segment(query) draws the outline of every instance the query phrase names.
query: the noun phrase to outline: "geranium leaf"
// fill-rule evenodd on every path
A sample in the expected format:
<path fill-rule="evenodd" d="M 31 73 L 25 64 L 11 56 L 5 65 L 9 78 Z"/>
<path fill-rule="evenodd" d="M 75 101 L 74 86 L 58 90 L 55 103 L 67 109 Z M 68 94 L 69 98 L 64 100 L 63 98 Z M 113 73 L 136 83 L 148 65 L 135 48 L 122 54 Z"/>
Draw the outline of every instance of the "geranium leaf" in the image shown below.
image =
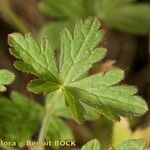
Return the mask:
<path fill-rule="evenodd" d="M 101 27 L 100 22 L 96 19 L 89 18 L 84 21 L 81 20 L 76 23 L 72 34 L 68 29 L 64 29 L 61 35 L 61 47 L 60 56 L 55 58 L 54 52 L 48 40 L 44 40 L 41 45 L 41 42 L 37 42 L 31 35 L 12 34 L 9 37 L 9 41 L 11 48 L 11 52 L 18 60 L 15 64 L 18 69 L 35 75 L 39 78 L 31 81 L 28 85 L 28 89 L 33 92 L 38 93 L 49 93 L 55 91 L 59 89 L 63 97 L 64 97 L 66 106 L 71 110 L 73 115 L 78 122 L 81 123 L 85 120 L 86 112 L 87 111 L 84 107 L 84 103 L 85 104 L 97 110 L 108 118 L 114 121 L 118 121 L 121 118 L 118 116 L 139 116 L 143 114 L 148 110 L 147 106 L 145 102 L 141 97 L 136 95 L 137 91 L 136 87 L 124 85 L 118 85 L 124 78 L 124 71 L 118 68 L 114 68 L 104 73 L 99 73 L 92 75 L 88 76 L 88 72 L 91 67 L 97 62 L 103 59 L 106 54 L 106 49 L 98 46 L 102 41 L 104 33 L 100 28 Z M 57 65 L 55 59 L 58 58 Z M 46 105 L 50 105 L 49 101 Z M 58 65 L 58 71 L 56 70 Z M 58 98 L 61 100 L 61 97 Z"/>

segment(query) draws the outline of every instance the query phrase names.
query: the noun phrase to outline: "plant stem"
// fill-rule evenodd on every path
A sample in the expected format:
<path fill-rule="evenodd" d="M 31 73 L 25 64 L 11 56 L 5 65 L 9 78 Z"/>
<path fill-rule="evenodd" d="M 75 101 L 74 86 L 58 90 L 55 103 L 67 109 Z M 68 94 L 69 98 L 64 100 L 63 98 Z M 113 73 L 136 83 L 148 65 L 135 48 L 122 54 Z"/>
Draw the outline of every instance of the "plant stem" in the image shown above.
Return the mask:
<path fill-rule="evenodd" d="M 40 132 L 39 136 L 38 141 L 40 144 L 41 145 L 41 144 L 44 140 L 48 130 L 50 122 L 50 119 L 55 109 L 55 107 L 57 100 L 61 95 L 61 90 L 57 90 L 59 91 L 56 91 L 52 97 L 51 101 L 46 106 L 46 111 L 43 121 Z M 39 146 L 38 149 L 39 150 L 44 150 L 44 146 Z"/>

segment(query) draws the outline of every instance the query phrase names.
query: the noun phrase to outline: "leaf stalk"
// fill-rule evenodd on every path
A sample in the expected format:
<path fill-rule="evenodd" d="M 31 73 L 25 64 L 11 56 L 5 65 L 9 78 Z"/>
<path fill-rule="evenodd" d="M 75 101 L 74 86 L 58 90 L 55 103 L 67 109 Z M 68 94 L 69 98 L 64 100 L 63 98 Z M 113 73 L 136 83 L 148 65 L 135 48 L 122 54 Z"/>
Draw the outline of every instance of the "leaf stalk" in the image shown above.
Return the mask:
<path fill-rule="evenodd" d="M 45 106 L 46 111 L 45 114 L 42 124 L 38 140 L 38 143 L 40 143 L 39 145 L 40 145 L 38 148 L 38 150 L 44 150 L 44 146 L 42 146 L 41 142 L 42 143 L 45 139 L 50 123 L 50 119 L 53 114 L 53 113 L 55 109 L 55 107 L 57 103 L 56 103 L 59 98 L 61 94 L 61 89 L 60 89 L 56 91 L 52 97 L 51 101 L 49 102 L 51 103 L 47 103 Z"/>

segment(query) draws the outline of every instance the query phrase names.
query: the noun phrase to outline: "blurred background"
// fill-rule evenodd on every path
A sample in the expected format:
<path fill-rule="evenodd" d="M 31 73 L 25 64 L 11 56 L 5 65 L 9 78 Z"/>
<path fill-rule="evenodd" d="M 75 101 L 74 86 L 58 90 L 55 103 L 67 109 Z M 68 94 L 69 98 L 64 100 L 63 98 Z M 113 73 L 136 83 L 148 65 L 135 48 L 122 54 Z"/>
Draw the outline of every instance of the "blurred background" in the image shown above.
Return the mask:
<path fill-rule="evenodd" d="M 39 103 L 43 104 L 43 96 L 39 95 L 31 95 L 26 89 L 26 83 L 33 77 L 27 74 L 24 74 L 16 70 L 13 65 L 14 59 L 9 52 L 7 41 L 8 34 L 15 32 L 28 33 L 30 32 L 38 38 L 48 37 L 53 42 L 53 46 L 57 49 L 59 49 L 60 42 L 59 35 L 63 27 L 68 27 L 71 31 L 76 20 L 85 18 L 91 16 L 96 16 L 101 21 L 103 30 L 105 31 L 105 37 L 101 45 L 108 48 L 107 56 L 102 63 L 97 63 L 95 67 L 90 70 L 90 74 L 101 71 L 106 71 L 115 66 L 125 70 L 126 77 L 123 81 L 123 84 L 135 85 L 139 88 L 139 93 L 147 102 L 149 106 L 150 102 L 150 48 L 149 50 L 150 44 L 150 4 L 149 0 L 106 0 L 54 0 L 0 0 L 0 68 L 5 68 L 14 72 L 16 76 L 16 80 L 8 89 L 8 91 L 0 95 L 8 97 L 11 91 L 15 90 L 19 91 L 27 96 L 34 97 Z M 101 116 L 93 121 L 87 121 L 82 125 L 80 126 L 73 121 L 67 121 L 71 128 L 74 134 L 79 147 L 92 138 L 96 137 L 102 141 L 102 144 L 105 150 L 113 143 L 118 143 L 123 139 L 134 137 L 136 136 L 132 134 L 138 133 L 137 137 L 150 139 L 150 131 L 149 127 L 150 119 L 150 112 L 141 117 L 125 120 L 124 118 L 121 123 L 114 124 Z M 127 135 L 121 135 L 121 130 L 126 130 Z"/>

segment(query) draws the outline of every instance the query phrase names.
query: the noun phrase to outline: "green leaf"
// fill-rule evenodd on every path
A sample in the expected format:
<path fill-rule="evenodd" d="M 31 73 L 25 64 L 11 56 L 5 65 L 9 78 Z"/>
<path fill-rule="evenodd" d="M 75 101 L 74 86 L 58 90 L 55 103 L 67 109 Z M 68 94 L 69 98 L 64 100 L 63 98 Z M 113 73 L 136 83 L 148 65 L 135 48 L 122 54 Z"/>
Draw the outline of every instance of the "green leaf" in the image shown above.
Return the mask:
<path fill-rule="evenodd" d="M 95 139 L 90 141 L 82 147 L 81 150 L 101 150 L 101 148 L 100 144 L 98 140 Z"/>
<path fill-rule="evenodd" d="M 58 73 L 54 56 L 54 52 L 49 41 L 46 39 L 44 39 L 40 42 L 39 42 L 29 34 L 27 34 L 24 36 L 18 33 L 13 33 L 15 34 L 10 34 L 8 38 L 9 44 L 11 48 L 10 50 L 11 54 L 15 56 L 20 61 L 16 61 L 15 64 L 16 68 L 17 68 L 22 71 L 34 74 L 35 75 L 40 78 L 40 82 L 42 78 L 43 83 L 45 81 L 46 83 L 44 84 L 50 84 L 52 87 L 54 84 L 58 84 L 58 78 L 57 80 Z M 28 89 L 31 90 L 33 89 L 33 92 L 37 93 L 41 91 L 41 88 L 39 91 L 39 84 L 33 84 L 36 82 L 32 81 L 29 85 Z M 44 88 L 42 88 L 43 90 L 44 92 Z M 44 85 L 41 86 L 45 87 Z M 52 82 L 52 86 L 51 84 Z"/>
<path fill-rule="evenodd" d="M 0 72 L 0 92 L 2 92 L 6 90 L 6 89 L 5 85 L 9 85 L 10 84 L 14 81 L 15 77 L 15 75 L 11 72 L 7 70 L 3 69 L 1 69 Z"/>
<path fill-rule="evenodd" d="M 46 140 L 49 140 L 53 142 L 57 140 L 59 141 L 63 140 L 62 141 L 68 140 L 72 140 L 73 138 L 72 132 L 71 131 L 67 124 L 61 119 L 56 117 L 51 117 L 49 127 L 46 138 L 48 139 Z"/>
<path fill-rule="evenodd" d="M 83 5 L 84 4 L 83 2 L 85 1 L 81 0 L 75 0 L 77 1 L 71 0 L 59 0 L 55 1 L 51 0 L 44 0 L 40 2 L 39 5 L 40 10 L 46 14 L 55 18 L 62 18 L 71 19 L 78 18 L 82 17 L 86 15 L 86 13 L 85 9 Z"/>
<path fill-rule="evenodd" d="M 121 85 L 117 85 L 124 77 L 124 71 L 120 69 L 115 68 L 105 73 L 99 73 L 89 76 L 88 77 L 88 72 L 91 67 L 97 62 L 103 59 L 106 54 L 106 49 L 97 46 L 102 42 L 104 32 L 100 28 L 101 25 L 97 19 L 88 18 L 84 21 L 81 20 L 76 23 L 74 29 L 72 33 L 66 29 L 62 32 L 61 37 L 61 50 L 57 65 L 55 61 L 55 56 L 53 50 L 51 46 L 47 40 L 42 44 L 42 48 L 39 48 L 41 43 L 36 41 L 31 35 L 25 35 L 25 37 L 19 34 L 13 34 L 9 36 L 9 43 L 12 48 L 11 52 L 18 60 L 15 64 L 18 69 L 36 75 L 39 79 L 31 81 L 28 85 L 28 89 L 33 92 L 38 93 L 47 93 L 55 91 L 58 89 L 61 93 L 60 97 L 55 96 L 61 101 L 62 97 L 65 102 L 66 106 L 70 109 L 77 122 L 81 123 L 85 120 L 86 114 L 87 109 L 84 108 L 85 104 L 104 115 L 108 118 L 114 121 L 120 120 L 120 116 L 139 116 L 145 113 L 148 109 L 146 104 L 142 98 L 138 96 L 136 96 L 137 90 L 135 87 L 131 86 Z M 45 104 L 48 106 L 52 105 L 50 101 Z M 64 111 L 67 116 L 67 111 Z M 57 66 L 59 67 L 57 72 Z M 59 109 L 62 111 L 64 109 Z"/>
<path fill-rule="evenodd" d="M 31 137 L 33 135 L 40 125 L 40 122 L 43 116 L 44 112 L 44 108 L 34 101 L 17 92 L 12 92 L 11 95 L 11 100 L 1 97 L 0 98 L 0 138 L 6 141 L 16 141 L 19 146 L 21 147 L 25 145 L 27 140 L 29 140 Z"/>
<path fill-rule="evenodd" d="M 133 150 L 149 150 L 150 149 L 150 145 L 148 144 L 146 140 L 140 139 L 136 139 L 134 140 L 127 140 L 123 142 L 117 146 L 112 149 L 117 150 L 126 150 L 124 149 Z"/>
<path fill-rule="evenodd" d="M 109 26 L 120 30 L 123 31 L 136 34 L 147 33 L 149 32 L 150 28 L 150 16 L 147 14 L 150 14 L 150 5 L 145 3 L 134 3 L 135 0 L 124 0 L 126 1 L 118 0 L 114 1 L 108 0 L 101 0 L 103 1 L 97 0 L 97 3 L 95 3 L 95 8 L 96 14 L 102 18 Z"/>

